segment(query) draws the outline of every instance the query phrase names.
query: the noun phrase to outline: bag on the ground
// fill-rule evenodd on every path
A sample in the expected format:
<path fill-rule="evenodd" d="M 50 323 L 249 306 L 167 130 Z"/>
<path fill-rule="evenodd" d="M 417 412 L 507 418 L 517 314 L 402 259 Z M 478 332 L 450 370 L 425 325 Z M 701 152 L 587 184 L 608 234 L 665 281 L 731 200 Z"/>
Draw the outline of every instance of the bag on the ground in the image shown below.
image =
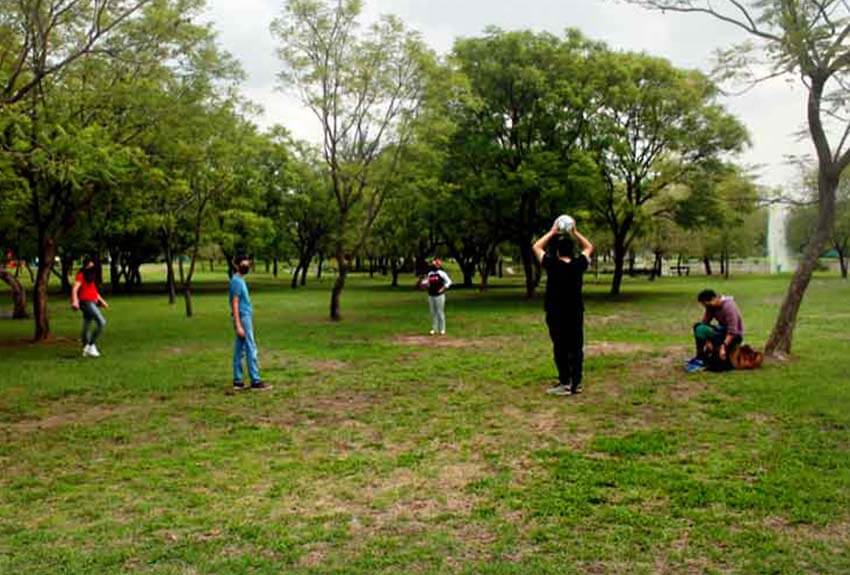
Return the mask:
<path fill-rule="evenodd" d="M 764 354 L 754 349 L 748 345 L 743 345 L 732 351 L 730 359 L 733 366 L 736 370 L 749 370 L 756 369 L 762 366 L 764 359 Z"/>

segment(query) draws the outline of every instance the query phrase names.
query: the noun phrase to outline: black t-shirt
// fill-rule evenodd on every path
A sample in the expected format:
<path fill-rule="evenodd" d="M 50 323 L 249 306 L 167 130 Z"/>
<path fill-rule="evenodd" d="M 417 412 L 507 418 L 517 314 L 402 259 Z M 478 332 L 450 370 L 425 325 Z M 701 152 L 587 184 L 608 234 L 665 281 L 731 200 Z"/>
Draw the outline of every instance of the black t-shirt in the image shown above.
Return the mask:
<path fill-rule="evenodd" d="M 551 254 L 546 254 L 542 261 L 542 266 L 546 270 L 548 278 L 545 297 L 545 309 L 547 314 L 564 317 L 574 317 L 580 315 L 584 309 L 582 291 L 583 275 L 590 265 L 584 254 L 580 254 L 568 263 Z"/>

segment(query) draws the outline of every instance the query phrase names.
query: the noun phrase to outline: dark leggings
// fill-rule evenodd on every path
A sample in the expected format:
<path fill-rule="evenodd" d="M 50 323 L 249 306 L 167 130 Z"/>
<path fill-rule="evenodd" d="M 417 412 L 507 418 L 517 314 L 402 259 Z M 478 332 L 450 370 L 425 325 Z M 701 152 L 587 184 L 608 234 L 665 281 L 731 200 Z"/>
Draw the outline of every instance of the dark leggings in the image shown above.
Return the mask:
<path fill-rule="evenodd" d="M 547 316 L 547 324 L 553 345 L 554 357 L 559 374 L 559 380 L 562 385 L 568 386 L 574 390 L 581 385 L 583 372 L 583 347 L 584 343 L 583 314 L 576 317 L 557 317 Z"/>

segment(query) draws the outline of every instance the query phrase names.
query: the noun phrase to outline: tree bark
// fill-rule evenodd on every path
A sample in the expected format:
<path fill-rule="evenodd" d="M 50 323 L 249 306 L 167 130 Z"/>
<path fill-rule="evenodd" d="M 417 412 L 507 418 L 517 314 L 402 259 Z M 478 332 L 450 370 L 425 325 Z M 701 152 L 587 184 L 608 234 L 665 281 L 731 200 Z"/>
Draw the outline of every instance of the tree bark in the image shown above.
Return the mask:
<path fill-rule="evenodd" d="M 336 254 L 338 269 L 338 273 L 332 289 L 330 308 L 330 317 L 332 321 L 341 321 L 340 307 L 342 290 L 344 290 L 346 278 L 348 273 L 348 264 L 346 260 L 344 248 L 341 243 L 337 247 Z"/>
<path fill-rule="evenodd" d="M 278 257 L 274 257 L 273 262 L 273 276 L 274 278 L 278 278 L 279 270 L 279 261 Z"/>
<path fill-rule="evenodd" d="M 306 287 L 307 276 L 309 269 L 310 263 L 313 259 L 312 255 L 307 258 L 305 263 L 302 267 L 301 273 L 300 282 L 299 281 L 301 287 Z"/>
<path fill-rule="evenodd" d="M 841 275 L 844 280 L 848 279 L 848 263 L 846 253 L 844 250 L 837 250 L 839 256 L 839 260 Z"/>
<path fill-rule="evenodd" d="M 766 345 L 765 353 L 774 356 L 791 354 L 793 335 L 800 306 L 818 261 L 828 241 L 834 220 L 836 191 L 839 179 L 821 164 L 819 171 L 818 185 L 819 189 L 819 209 L 816 230 L 804 253 L 803 258 L 793 276 L 773 329 Z"/>
<path fill-rule="evenodd" d="M 709 257 L 705 256 L 703 259 L 704 266 L 705 268 L 705 272 L 707 276 L 711 276 L 714 274 L 713 273 L 711 265 L 711 261 Z"/>
<path fill-rule="evenodd" d="M 316 279 L 321 281 L 323 269 L 324 256 L 325 255 L 320 252 L 318 256 L 318 261 L 317 274 Z"/>
<path fill-rule="evenodd" d="M 39 243 L 39 264 L 35 279 L 33 298 L 33 309 L 35 328 L 34 341 L 45 341 L 51 336 L 48 314 L 48 284 L 57 249 L 54 239 L 49 237 L 43 237 Z"/>
<path fill-rule="evenodd" d="M 525 295 L 529 299 L 534 297 L 538 281 L 536 277 L 536 271 L 534 265 L 534 256 L 530 239 L 529 240 L 520 242 L 520 251 L 525 277 L 526 292 Z"/>
<path fill-rule="evenodd" d="M 398 261 L 396 258 L 392 258 L 391 264 L 391 268 L 392 280 L 391 287 L 396 288 L 398 287 L 398 281 L 400 269 L 399 268 Z"/>
<path fill-rule="evenodd" d="M 26 291 L 16 277 L 3 269 L 0 269 L 0 280 L 8 284 L 11 290 L 11 295 L 13 303 L 13 319 L 24 319 L 28 318 L 26 306 Z"/>
<path fill-rule="evenodd" d="M 620 295 L 625 268 L 625 262 L 627 255 L 627 247 L 624 240 L 621 236 L 616 236 L 614 244 L 614 271 L 610 294 L 610 295 L 615 296 Z"/>
<path fill-rule="evenodd" d="M 301 272 L 303 265 L 303 260 L 299 259 L 297 266 L 293 272 L 293 276 L 291 282 L 291 289 L 294 290 L 298 288 L 298 284 L 299 276 Z"/>

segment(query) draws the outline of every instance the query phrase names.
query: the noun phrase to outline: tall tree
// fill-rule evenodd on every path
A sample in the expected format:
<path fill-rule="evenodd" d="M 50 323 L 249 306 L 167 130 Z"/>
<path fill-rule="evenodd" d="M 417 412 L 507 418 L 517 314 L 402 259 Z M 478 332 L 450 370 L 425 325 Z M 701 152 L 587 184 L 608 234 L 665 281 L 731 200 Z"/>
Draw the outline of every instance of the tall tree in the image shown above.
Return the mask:
<path fill-rule="evenodd" d="M 705 76 L 697 72 L 679 70 L 663 59 L 641 54 L 606 52 L 594 56 L 595 80 L 599 89 L 600 109 L 593 119 L 594 129 L 590 145 L 596 152 L 604 186 L 590 199 L 596 218 L 607 225 L 613 237 L 614 273 L 610 292 L 613 296 L 620 293 L 626 257 L 647 218 L 651 216 L 646 206 L 676 185 L 684 183 L 690 174 L 717 160 L 722 154 L 738 151 L 746 140 L 745 128 L 716 103 L 717 90 Z"/>
<path fill-rule="evenodd" d="M 525 274 L 527 297 L 533 296 L 540 276 L 539 268 L 531 250 L 532 240 L 555 215 L 576 204 L 576 198 L 587 191 L 574 177 L 573 170 L 588 165 L 580 161 L 582 135 L 587 128 L 591 98 L 589 93 L 587 56 L 601 47 L 572 30 L 563 38 L 548 34 L 537 34 L 528 31 L 506 32 L 493 28 L 482 37 L 457 40 L 453 52 L 453 59 L 461 72 L 468 78 L 474 99 L 461 110 L 458 136 L 461 145 L 477 151 L 470 167 L 491 182 L 499 180 L 503 203 L 511 205 L 504 211 L 509 217 L 500 223 L 520 252 Z"/>
<path fill-rule="evenodd" d="M 303 100 L 320 122 L 323 135 L 322 149 L 337 209 L 335 257 L 337 261 L 338 274 L 331 293 L 330 318 L 340 320 L 340 300 L 350 265 L 349 258 L 362 249 L 397 175 L 398 162 L 410 138 L 412 122 L 419 110 L 424 91 L 424 66 L 433 58 L 416 34 L 407 30 L 397 18 L 385 17 L 364 32 L 359 23 L 362 6 L 360 0 L 289 0 L 284 7 L 284 14 L 272 26 L 280 41 L 279 54 L 284 67 L 281 79 L 285 87 L 296 86 Z M 385 167 L 377 169 L 378 159 L 384 157 Z"/>
<path fill-rule="evenodd" d="M 818 168 L 818 216 L 815 231 L 792 278 L 766 346 L 767 354 L 781 355 L 790 353 L 798 313 L 818 260 L 829 239 L 836 209 L 836 194 L 842 174 L 850 163 L 850 104 L 845 96 L 850 78 L 850 5 L 842 0 L 723 0 L 716 2 L 708 0 L 630 0 L 634 3 L 656 10 L 703 14 L 725 22 L 749 34 L 752 40 L 721 53 L 721 68 L 729 78 L 754 82 L 766 76 L 758 74 L 766 65 L 769 71 L 766 77 L 793 74 L 799 78 L 808 95 L 806 118 L 809 134 L 816 152 Z"/>
<path fill-rule="evenodd" d="M 807 199 L 813 203 L 796 206 L 791 213 L 787 230 L 789 247 L 804 254 L 815 233 L 818 222 L 817 189 L 816 171 L 804 182 Z M 835 221 L 827 244 L 824 251 L 830 250 L 834 251 L 839 261 L 840 273 L 844 279 L 848 279 L 848 257 L 850 257 L 850 179 L 846 174 L 842 178 L 838 188 L 836 200 Z"/>

